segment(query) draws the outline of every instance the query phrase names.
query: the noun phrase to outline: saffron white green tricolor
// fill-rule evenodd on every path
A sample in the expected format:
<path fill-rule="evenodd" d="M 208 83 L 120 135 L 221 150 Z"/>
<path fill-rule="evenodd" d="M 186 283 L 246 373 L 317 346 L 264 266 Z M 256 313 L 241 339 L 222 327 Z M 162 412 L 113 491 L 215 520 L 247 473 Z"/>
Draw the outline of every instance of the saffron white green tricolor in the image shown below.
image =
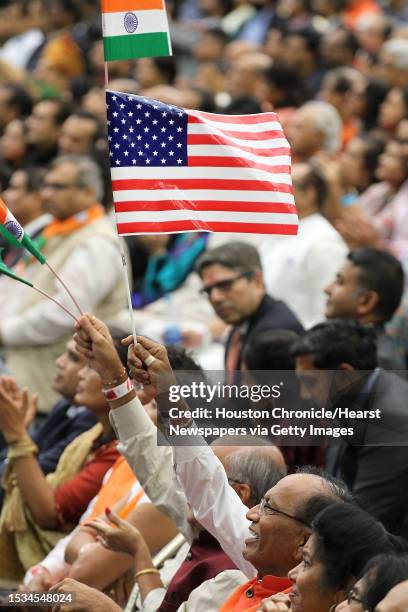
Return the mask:
<path fill-rule="evenodd" d="M 105 61 L 122 60 L 136 58 L 159 56 L 168 56 L 172 54 L 166 11 L 163 0 L 101 0 L 103 36 Z"/>

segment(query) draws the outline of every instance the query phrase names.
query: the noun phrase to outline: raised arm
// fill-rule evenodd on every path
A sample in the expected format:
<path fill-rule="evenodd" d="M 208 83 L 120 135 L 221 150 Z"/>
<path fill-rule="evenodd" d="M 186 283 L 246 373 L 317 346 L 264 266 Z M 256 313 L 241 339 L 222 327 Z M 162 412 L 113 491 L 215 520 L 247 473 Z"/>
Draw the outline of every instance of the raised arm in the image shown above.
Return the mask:
<path fill-rule="evenodd" d="M 192 540 L 192 531 L 186 519 L 187 513 L 187 503 L 185 495 L 174 478 L 172 452 L 170 447 L 157 445 L 157 430 L 145 411 L 134 390 L 123 398 L 110 402 L 110 421 L 120 442 L 119 449 L 126 459 L 145 492 L 158 510 L 171 518 L 181 532 L 188 540 Z M 92 365 L 105 380 L 114 380 L 123 369 L 108 330 L 104 324 L 96 318 L 86 315 L 79 319 L 76 338 L 78 349 L 88 356 L 92 354 Z M 132 373 L 133 347 L 129 345 L 129 364 Z M 126 344 L 130 345 L 130 340 L 126 340 Z"/>
<path fill-rule="evenodd" d="M 202 438 L 197 437 L 191 441 L 198 446 L 173 447 L 174 457 L 177 477 L 184 490 L 196 518 L 220 543 L 223 549 L 243 572 L 251 578 L 257 573 L 254 567 L 243 559 L 242 552 L 245 540 L 249 534 L 248 529 L 250 522 L 246 517 L 247 509 L 229 483 L 223 466 Z M 166 412 L 168 407 L 168 394 L 166 390 L 175 380 L 167 356 L 166 348 L 140 336 L 138 336 L 139 343 L 134 347 L 135 357 L 134 377 L 139 380 L 144 380 L 156 387 L 158 404 L 164 403 Z"/>

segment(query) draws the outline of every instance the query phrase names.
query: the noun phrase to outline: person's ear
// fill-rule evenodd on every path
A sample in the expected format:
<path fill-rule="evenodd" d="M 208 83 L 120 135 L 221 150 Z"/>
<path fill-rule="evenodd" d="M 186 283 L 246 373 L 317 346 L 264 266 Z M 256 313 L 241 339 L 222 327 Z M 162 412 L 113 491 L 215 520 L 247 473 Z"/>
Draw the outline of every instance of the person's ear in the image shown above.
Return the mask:
<path fill-rule="evenodd" d="M 370 291 L 366 291 L 359 296 L 357 301 L 356 312 L 359 318 L 367 315 L 372 313 L 378 305 L 379 299 L 378 292 L 371 290 Z"/>
<path fill-rule="evenodd" d="M 261 270 L 256 270 L 253 274 L 252 279 L 256 284 L 259 287 L 264 287 L 264 281 L 263 274 Z"/>
<path fill-rule="evenodd" d="M 248 505 L 249 502 L 251 498 L 251 488 L 249 484 L 243 483 L 234 483 L 233 487 L 236 492 L 244 505 Z"/>
<path fill-rule="evenodd" d="M 294 557 L 296 563 L 300 563 L 303 559 L 303 548 L 307 542 L 310 536 L 310 532 L 302 531 L 299 538 L 295 552 Z"/>

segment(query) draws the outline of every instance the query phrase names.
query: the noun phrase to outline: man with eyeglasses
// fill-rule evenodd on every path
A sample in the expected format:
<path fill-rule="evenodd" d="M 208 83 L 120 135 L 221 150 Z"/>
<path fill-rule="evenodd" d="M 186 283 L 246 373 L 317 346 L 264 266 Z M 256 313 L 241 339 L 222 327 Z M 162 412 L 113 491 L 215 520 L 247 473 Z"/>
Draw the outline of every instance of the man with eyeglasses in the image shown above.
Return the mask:
<path fill-rule="evenodd" d="M 225 364 L 228 382 L 234 382 L 235 372 L 241 369 L 242 361 L 242 353 L 254 333 L 260 330 L 277 328 L 288 329 L 301 334 L 304 330 L 296 316 L 284 302 L 277 300 L 266 294 L 260 258 L 257 249 L 248 243 L 238 242 L 230 242 L 205 252 L 198 260 L 196 268 L 202 282 L 201 292 L 207 296 L 216 314 L 226 323 L 232 326 L 226 343 Z"/>
<path fill-rule="evenodd" d="M 200 436 L 189 439 L 190 446 L 173 447 L 175 472 L 196 518 L 220 543 L 224 550 L 249 580 L 235 590 L 220 608 L 220 612 L 255 612 L 264 598 L 290 588 L 287 573 L 301 561 L 303 547 L 311 533 L 310 525 L 317 513 L 332 502 L 351 501 L 351 497 L 342 482 L 328 476 L 314 468 L 306 468 L 299 472 L 283 478 L 267 491 L 259 504 L 248 510 L 230 484 L 222 464 Z M 173 376 L 165 348 L 149 340 L 139 337 L 139 343 L 133 348 L 136 364 L 131 374 L 135 380 L 146 380 L 146 370 L 149 377 L 149 388 L 162 388 L 162 380 L 171 381 Z M 157 396 L 159 409 L 165 414 L 168 408 L 166 393 Z M 184 409 L 180 402 L 179 409 Z"/>
<path fill-rule="evenodd" d="M 45 177 L 41 194 L 46 211 L 54 218 L 37 238 L 37 244 L 51 266 L 56 270 L 73 293 L 81 308 L 89 311 L 112 323 L 126 306 L 126 296 L 122 275 L 122 265 L 117 234 L 99 202 L 103 194 L 103 186 L 99 168 L 90 158 L 82 156 L 66 156 L 55 159 Z M 7 277 L 1 277 L 0 285 L 0 346 L 4 347 L 7 367 L 16 378 L 19 385 L 28 387 L 30 393 L 39 392 L 39 410 L 47 411 L 59 399 L 51 387 L 55 360 L 62 352 L 72 332 L 72 319 L 53 303 L 23 284 L 13 281 Z M 47 267 L 30 257 L 20 259 L 18 273 L 59 301 L 77 317 L 78 313 L 64 290 Z"/>

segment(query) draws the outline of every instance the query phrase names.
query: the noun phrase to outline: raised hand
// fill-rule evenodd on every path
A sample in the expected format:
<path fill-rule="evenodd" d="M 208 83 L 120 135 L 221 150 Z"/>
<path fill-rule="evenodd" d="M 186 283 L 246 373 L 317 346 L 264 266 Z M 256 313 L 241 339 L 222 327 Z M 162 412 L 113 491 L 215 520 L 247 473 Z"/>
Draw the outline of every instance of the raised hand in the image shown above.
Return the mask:
<path fill-rule="evenodd" d="M 101 377 L 104 382 L 108 382 L 117 379 L 123 371 L 123 367 L 120 360 L 107 326 L 93 315 L 85 314 L 79 318 L 75 327 L 76 331 L 74 338 L 78 352 L 88 359 L 90 365 Z"/>

